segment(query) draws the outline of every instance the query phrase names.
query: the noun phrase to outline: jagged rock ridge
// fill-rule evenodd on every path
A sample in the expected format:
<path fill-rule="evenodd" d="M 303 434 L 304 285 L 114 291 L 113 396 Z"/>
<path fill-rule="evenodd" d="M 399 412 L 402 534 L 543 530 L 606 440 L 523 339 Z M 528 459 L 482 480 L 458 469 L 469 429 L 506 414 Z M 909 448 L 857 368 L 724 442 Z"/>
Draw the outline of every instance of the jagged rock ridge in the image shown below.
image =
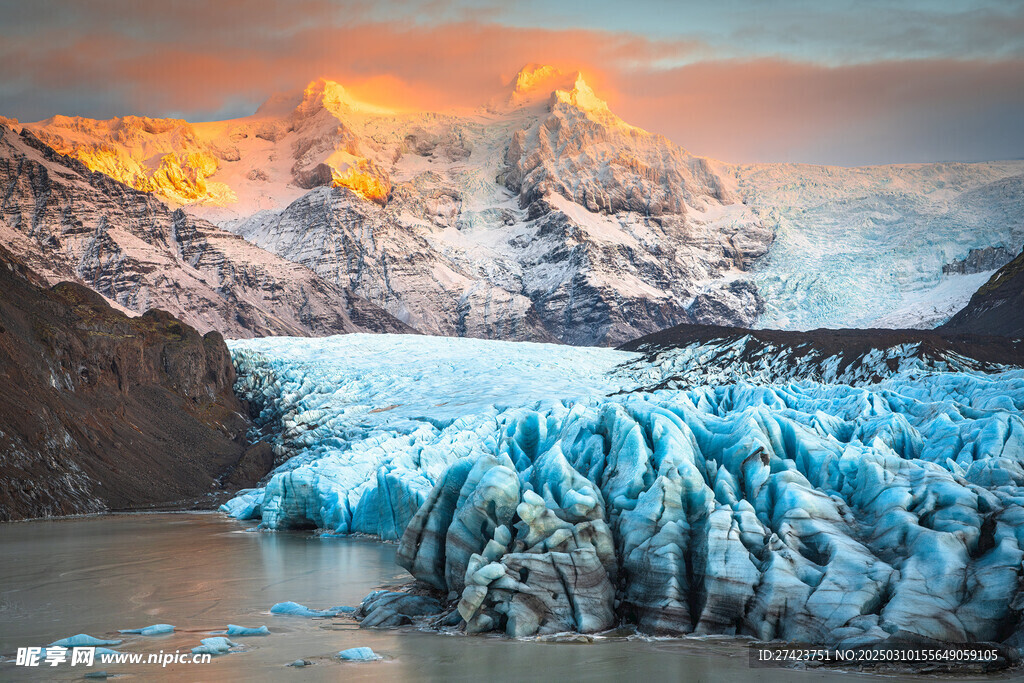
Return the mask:
<path fill-rule="evenodd" d="M 233 337 L 275 334 L 311 335 L 361 331 L 409 331 L 405 325 L 346 290 L 321 279 L 307 269 L 260 250 L 232 234 L 178 210 L 172 211 L 150 193 L 137 191 L 52 150 L 26 131 L 20 135 L 0 124 L 0 185 L 4 192 L 0 212 L 0 234 L 5 245 L 51 284 L 65 279 L 85 283 L 124 310 L 141 313 L 155 306 L 168 310 L 201 331 L 216 330 Z"/>
<path fill-rule="evenodd" d="M 966 272 L 996 262 L 982 257 L 960 272 L 957 263 L 994 244 L 1016 249 L 1024 240 L 1024 162 L 913 164 L 848 169 L 794 164 L 727 164 L 700 157 L 619 119 L 577 73 L 534 64 L 517 74 L 505 96 L 475 111 L 441 112 L 395 111 L 358 100 L 340 84 L 318 79 L 299 92 L 273 97 L 252 116 L 230 121 L 200 123 L 127 117 L 101 122 L 62 117 L 25 125 L 58 149 L 215 222 L 369 300 L 426 333 L 612 345 L 683 322 L 791 329 L 822 327 L 935 327 L 964 305 L 988 271 Z"/>
<path fill-rule="evenodd" d="M 999 269 L 1014 258 L 1013 252 L 1001 246 L 996 247 L 987 247 L 980 249 L 971 249 L 965 258 L 954 261 L 943 266 L 943 274 L 975 274 Z"/>
<path fill-rule="evenodd" d="M 955 331 L 867 329 L 814 330 L 806 332 L 771 330 L 754 330 L 712 326 L 682 325 L 625 343 L 619 349 L 643 353 L 641 358 L 625 362 L 623 372 L 631 372 L 643 390 L 683 389 L 705 385 L 739 382 L 776 386 L 798 380 L 857 386 L 875 385 L 899 373 L 960 372 L 995 372 L 1024 366 L 1024 342 L 986 334 L 959 334 Z"/>

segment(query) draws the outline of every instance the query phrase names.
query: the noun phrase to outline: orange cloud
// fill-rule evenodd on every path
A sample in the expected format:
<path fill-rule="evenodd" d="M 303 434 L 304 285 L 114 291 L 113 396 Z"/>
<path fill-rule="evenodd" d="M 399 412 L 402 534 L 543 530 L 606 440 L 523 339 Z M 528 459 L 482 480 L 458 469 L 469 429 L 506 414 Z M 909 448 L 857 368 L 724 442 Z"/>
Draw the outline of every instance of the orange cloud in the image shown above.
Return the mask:
<path fill-rule="evenodd" d="M 518 28 L 474 21 L 434 25 L 367 21 L 359 8 L 346 7 L 351 22 L 317 20 L 328 15 L 338 19 L 338 6 L 313 0 L 304 4 L 306 14 L 282 12 L 276 3 L 220 3 L 203 25 L 190 32 L 156 7 L 152 21 L 169 21 L 159 40 L 134 38 L 129 33 L 97 32 L 71 43 L 59 34 L 36 33 L 0 46 L 0 82 L 21 84 L 22 91 L 58 93 L 44 100 L 69 102 L 69 110 L 25 112 L 16 105 L 0 113 L 30 120 L 58 113 L 104 116 L 127 114 L 206 116 L 249 113 L 271 93 L 298 89 L 321 76 L 343 83 L 359 98 L 389 106 L 440 110 L 481 105 L 497 94 L 523 64 L 534 61 L 583 70 L 589 83 L 627 121 L 665 135 L 697 153 L 734 161 L 789 160 L 854 163 L 943 158 L 1007 157 L 1024 155 L 1024 134 L 1009 116 L 1024 105 L 1024 65 L 1017 57 L 995 62 L 925 60 L 832 67 L 775 60 L 698 62 L 707 47 L 694 41 L 660 40 L 609 31 Z M 74 111 L 75 97 L 90 106 Z"/>
<path fill-rule="evenodd" d="M 391 78 L 403 98 L 422 97 L 419 106 L 475 106 L 499 89 L 524 63 L 535 61 L 575 68 L 590 67 L 592 80 L 601 81 L 600 73 L 613 64 L 682 57 L 696 49 L 693 44 L 655 41 L 631 35 L 586 30 L 558 31 L 509 28 L 497 25 L 469 22 L 431 27 L 422 27 L 392 23 L 374 23 L 337 27 L 310 27 L 283 35 L 269 34 L 238 47 L 211 39 L 200 44 L 156 43 L 116 34 L 95 35 L 70 44 L 53 34 L 16 42 L 0 53 L 6 63 L 19 65 L 20 76 L 38 85 L 58 87 L 76 83 L 126 93 L 130 104 L 153 111 L 170 107 L 186 110 L 219 109 L 226 100 L 254 98 L 284 89 L 297 89 L 315 77 L 327 77 L 348 84 Z M 39 42 L 59 47 L 36 53 Z"/>
<path fill-rule="evenodd" d="M 925 160 L 1017 158 L 1024 153 L 1024 137 L 1017 121 L 1024 101 L 1024 60 L 1013 59 L 1000 62 L 940 60 L 923 60 L 830 67 L 773 60 L 703 63 L 665 71 L 637 71 L 624 80 L 619 114 L 638 125 L 663 132 L 698 154 L 739 161 L 804 161 L 861 164 Z"/>

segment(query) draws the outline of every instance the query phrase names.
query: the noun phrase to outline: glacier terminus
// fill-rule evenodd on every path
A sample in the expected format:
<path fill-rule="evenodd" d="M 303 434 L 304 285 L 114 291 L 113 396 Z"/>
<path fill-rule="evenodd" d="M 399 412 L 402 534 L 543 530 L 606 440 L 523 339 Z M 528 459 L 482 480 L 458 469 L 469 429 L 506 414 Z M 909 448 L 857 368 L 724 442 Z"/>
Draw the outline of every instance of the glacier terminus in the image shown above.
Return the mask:
<path fill-rule="evenodd" d="M 689 364 L 710 373 L 714 355 L 691 348 L 671 358 L 617 350 L 418 336 L 356 334 L 316 340 L 281 338 L 230 342 L 241 396 L 249 401 L 280 463 L 262 488 L 243 491 L 222 509 L 240 519 L 260 519 L 264 529 L 318 529 L 327 534 L 369 534 L 399 543 L 398 560 L 436 599 L 432 612 L 402 609 L 402 594 L 371 595 L 362 611 L 386 626 L 425 620 L 432 626 L 523 636 L 603 631 L 625 622 L 648 634 L 722 634 L 854 646 L 902 637 L 949 642 L 1000 641 L 1019 647 L 1024 520 L 1024 371 L 994 367 L 981 370 L 918 359 L 879 364 L 878 372 L 835 378 L 780 377 L 768 384 L 734 364 L 715 384 L 644 391 Z"/>

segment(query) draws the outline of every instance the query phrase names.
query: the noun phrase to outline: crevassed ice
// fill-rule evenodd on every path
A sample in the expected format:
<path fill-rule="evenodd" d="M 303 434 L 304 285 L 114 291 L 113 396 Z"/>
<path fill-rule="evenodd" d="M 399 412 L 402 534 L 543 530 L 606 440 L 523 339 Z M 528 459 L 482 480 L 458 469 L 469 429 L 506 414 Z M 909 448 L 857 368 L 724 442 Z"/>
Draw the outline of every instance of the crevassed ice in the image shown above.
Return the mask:
<path fill-rule="evenodd" d="M 639 358 L 640 354 L 601 348 L 582 348 L 554 344 L 392 334 L 351 334 L 315 339 L 283 337 L 230 341 L 229 345 L 239 373 L 238 389 L 245 395 L 258 398 L 275 392 L 265 407 L 280 415 L 283 427 L 324 423 L 324 417 L 337 429 L 361 431 L 377 428 L 410 428 L 412 421 L 453 419 L 493 405 L 517 405 L 546 398 L 603 395 L 633 386 L 631 379 L 612 373 L 618 365 Z"/>
<path fill-rule="evenodd" d="M 523 386 L 520 405 L 489 406 L 486 392 L 450 379 L 479 366 L 487 378 L 487 354 L 446 356 L 452 367 L 424 391 L 467 389 L 461 416 L 453 409 L 369 426 L 342 418 L 346 406 L 319 399 L 317 425 L 294 433 L 280 444 L 316 442 L 296 452 L 318 456 L 276 472 L 266 488 L 239 496 L 224 508 L 239 517 L 260 517 L 268 528 L 311 527 L 402 539 L 398 559 L 418 578 L 459 599 L 459 613 L 471 631 L 499 629 L 516 636 L 568 630 L 599 631 L 626 617 L 648 632 L 739 634 L 850 645 L 907 633 L 948 641 L 1003 640 L 1017 628 L 1024 539 L 1024 370 L 995 373 L 939 372 L 913 377 L 901 373 L 869 388 L 801 382 L 774 387 L 739 383 L 645 394 L 615 393 L 623 378 L 615 352 L 574 349 L 595 356 L 579 364 L 550 362 L 545 381 L 509 379 L 507 387 Z M 319 341 L 234 344 L 241 383 L 269 415 L 292 415 L 283 409 L 324 388 L 297 368 L 312 362 L 298 350 L 318 346 Z M 318 357 L 316 375 L 331 365 L 341 388 L 352 374 L 387 397 L 390 372 L 401 375 L 393 385 L 414 393 L 415 362 L 435 363 L 431 350 L 437 339 L 384 339 L 384 349 L 421 347 L 398 373 L 393 360 L 383 360 L 376 380 L 370 356 Z M 529 346 L 503 370 L 526 367 L 562 347 Z M 455 339 L 447 349 L 490 349 L 489 341 L 461 347 Z M 542 401 L 529 392 L 545 385 L 554 388 Z"/>
<path fill-rule="evenodd" d="M 263 517 L 265 527 L 313 525 L 341 533 L 358 531 L 395 539 L 393 528 L 378 529 L 376 520 L 359 517 L 354 527 L 351 519 L 364 493 L 376 487 L 375 473 L 395 456 L 390 438 L 400 433 L 418 439 L 461 417 L 525 403 L 611 394 L 637 385 L 633 377 L 613 372 L 620 364 L 640 358 L 639 354 L 600 348 L 582 348 L 551 344 L 408 335 L 351 334 L 316 339 L 283 337 L 229 341 L 238 376 L 236 391 L 258 411 L 257 421 L 281 458 L 290 458 L 277 469 L 279 474 L 308 465 L 322 485 L 330 490 L 348 492 L 322 513 L 312 502 L 309 518 L 279 517 L 275 507 L 280 486 L 291 486 L 290 479 L 275 477 L 267 488 L 269 508 L 262 512 L 263 489 L 246 492 L 224 506 L 229 513 L 239 518 Z M 430 487 L 428 479 L 417 479 L 417 486 Z"/>

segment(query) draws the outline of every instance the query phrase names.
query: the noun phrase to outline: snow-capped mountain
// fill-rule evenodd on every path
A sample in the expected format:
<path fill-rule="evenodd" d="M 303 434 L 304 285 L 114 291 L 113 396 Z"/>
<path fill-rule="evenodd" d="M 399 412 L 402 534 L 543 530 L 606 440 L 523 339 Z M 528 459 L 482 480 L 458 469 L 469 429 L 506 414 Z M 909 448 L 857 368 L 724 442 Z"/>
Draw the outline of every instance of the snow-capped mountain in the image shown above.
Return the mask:
<path fill-rule="evenodd" d="M 357 331 L 409 331 L 406 326 L 377 307 L 341 287 L 321 279 L 306 268 L 259 249 L 231 233 L 180 211 L 172 211 L 153 195 L 133 189 L 54 151 L 26 131 L 20 135 L 0 124 L 0 184 L 5 192 L 0 210 L 0 238 L 3 244 L 52 285 L 64 279 L 84 283 L 124 310 L 141 314 L 152 307 L 166 310 L 202 332 L 214 330 L 235 338 L 278 334 L 317 335 Z"/>
<path fill-rule="evenodd" d="M 506 100 L 475 111 L 452 114 L 392 112 L 358 101 L 337 84 L 319 80 L 293 97 L 272 98 L 253 117 L 227 122 L 198 124 L 130 118 L 105 122 L 60 118 L 26 126 L 52 146 L 139 187 L 188 204 L 188 212 L 221 222 L 253 243 L 297 263 L 379 305 L 421 331 L 466 336 L 559 340 L 584 344 L 620 342 L 691 319 L 688 310 L 707 322 L 754 323 L 761 304 L 753 288 L 742 280 L 745 267 L 765 253 L 773 235 L 730 191 L 708 162 L 615 117 L 576 74 L 565 75 L 541 68 L 521 74 Z"/>
<path fill-rule="evenodd" d="M 558 340 L 579 344 L 618 343 L 683 322 L 804 329 L 817 326 L 935 326 L 960 309 L 992 270 L 967 274 L 949 266 L 984 248 L 1016 253 L 1024 240 L 1024 162 L 904 165 L 850 169 L 788 164 L 733 165 L 694 156 L 665 138 L 630 125 L 616 116 L 579 74 L 533 65 L 518 73 L 505 97 L 472 111 L 430 112 L 392 110 L 359 100 L 337 83 L 317 80 L 300 92 L 272 97 L 250 118 L 204 123 L 130 117 L 101 121 L 64 117 L 24 125 L 51 146 L 139 189 L 148 190 L 352 291 L 424 332 L 510 339 Z"/>
<path fill-rule="evenodd" d="M 748 263 L 764 253 L 772 236 L 746 207 L 733 199 L 704 161 L 616 118 L 579 77 L 553 92 L 521 75 L 508 101 L 465 115 L 381 114 L 350 102 L 339 85 L 314 83 L 290 115 L 283 147 L 302 151 L 291 168 L 294 183 L 332 181 L 278 211 L 262 212 L 232 227 L 248 240 L 348 286 L 423 332 L 451 335 L 562 341 L 580 344 L 614 343 L 688 319 L 687 306 L 740 323 L 753 323 L 759 303 L 753 290 L 722 279 L 739 276 Z M 340 138 L 348 140 L 342 154 L 336 148 Z M 345 130 L 341 138 L 321 132 Z M 710 288 L 716 280 L 733 286 Z"/>

